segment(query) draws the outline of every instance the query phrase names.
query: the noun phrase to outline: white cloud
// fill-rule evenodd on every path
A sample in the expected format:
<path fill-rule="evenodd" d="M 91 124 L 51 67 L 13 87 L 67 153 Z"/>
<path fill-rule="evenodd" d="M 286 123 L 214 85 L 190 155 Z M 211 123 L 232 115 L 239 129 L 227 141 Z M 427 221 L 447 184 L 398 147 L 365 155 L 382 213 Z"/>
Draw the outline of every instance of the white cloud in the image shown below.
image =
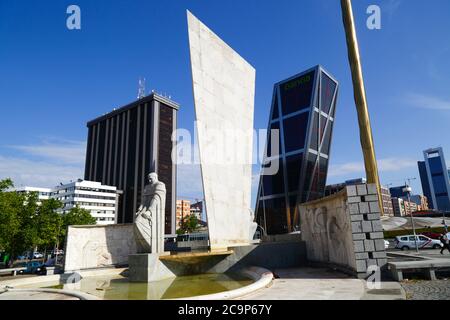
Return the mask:
<path fill-rule="evenodd" d="M 417 160 L 413 159 L 403 158 L 386 158 L 378 161 L 379 171 L 384 172 L 391 172 L 400 171 L 404 169 L 415 167 L 417 167 Z"/>
<path fill-rule="evenodd" d="M 352 162 L 348 163 L 335 165 L 330 165 L 329 171 L 328 172 L 328 176 L 340 176 L 355 173 L 359 173 L 364 171 L 364 164 L 361 162 Z"/>
<path fill-rule="evenodd" d="M 381 172 L 391 172 L 400 171 L 404 169 L 411 168 L 417 166 L 417 161 L 413 159 L 403 158 L 386 158 L 378 160 L 378 170 Z M 331 165 L 329 171 L 328 175 L 331 177 L 338 176 L 343 176 L 353 174 L 365 174 L 364 163 L 362 162 L 350 162 L 348 163 L 335 165 Z"/>
<path fill-rule="evenodd" d="M 177 197 L 189 200 L 203 199 L 203 192 L 200 165 L 191 164 L 181 164 L 177 166 Z"/>
<path fill-rule="evenodd" d="M 83 170 L 82 166 L 68 165 L 61 164 L 57 165 L 42 161 L 35 161 L 13 157 L 0 156 L 0 180 L 9 177 L 14 181 L 16 187 L 21 186 L 48 187 L 53 187 L 57 185 L 61 182 L 66 183 L 72 180 L 82 178 Z"/>
<path fill-rule="evenodd" d="M 53 187 L 61 182 L 66 183 L 83 177 L 86 144 L 84 142 L 67 140 L 55 139 L 50 138 L 33 145 L 18 145 L 6 146 L 7 148 L 16 150 L 24 154 L 19 156 L 17 152 L 13 155 L 0 155 L 0 179 L 11 178 L 17 186 Z"/>
<path fill-rule="evenodd" d="M 60 140 L 51 142 L 45 141 L 40 144 L 34 145 L 19 145 L 9 146 L 9 147 L 23 152 L 29 155 L 38 156 L 36 157 L 44 158 L 47 160 L 68 164 L 83 164 L 85 160 L 86 145 L 84 142 L 64 140 Z"/>
<path fill-rule="evenodd" d="M 450 100 L 446 100 L 438 97 L 421 94 L 413 93 L 409 93 L 404 100 L 409 104 L 415 107 L 420 108 L 426 109 L 443 110 L 450 110 Z"/>

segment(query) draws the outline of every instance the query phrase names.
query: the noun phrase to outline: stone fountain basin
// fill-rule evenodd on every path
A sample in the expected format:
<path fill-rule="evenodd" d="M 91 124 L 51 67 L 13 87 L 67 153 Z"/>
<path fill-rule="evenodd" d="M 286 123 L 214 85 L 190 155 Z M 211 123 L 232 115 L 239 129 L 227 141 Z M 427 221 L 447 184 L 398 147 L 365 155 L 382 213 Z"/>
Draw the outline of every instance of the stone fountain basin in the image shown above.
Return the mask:
<path fill-rule="evenodd" d="M 34 298 L 40 301 L 39 293 L 57 293 L 64 296 L 73 297 L 80 300 L 95 300 L 102 299 L 97 296 L 81 291 L 76 290 L 58 289 L 42 288 L 42 286 L 52 285 L 65 283 L 72 278 L 77 277 L 85 278 L 94 277 L 105 277 L 116 278 L 127 273 L 127 268 L 102 268 L 104 269 L 86 270 L 76 273 L 57 275 L 42 276 L 12 279 L 4 281 L 0 281 L 0 292 L 5 292 L 5 299 L 9 292 L 14 293 L 22 292 L 25 294 L 35 293 Z M 266 269 L 258 267 L 247 267 L 240 270 L 239 273 L 247 278 L 252 279 L 252 283 L 236 289 L 210 294 L 179 298 L 183 300 L 221 300 L 238 298 L 266 287 L 271 284 L 273 277 L 272 272 Z"/>

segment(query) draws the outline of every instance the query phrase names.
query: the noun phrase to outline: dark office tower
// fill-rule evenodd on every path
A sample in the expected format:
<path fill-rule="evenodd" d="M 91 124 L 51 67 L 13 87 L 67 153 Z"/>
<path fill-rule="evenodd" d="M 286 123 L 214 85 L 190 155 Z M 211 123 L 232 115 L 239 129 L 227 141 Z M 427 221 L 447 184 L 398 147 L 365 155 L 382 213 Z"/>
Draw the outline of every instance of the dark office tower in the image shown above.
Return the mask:
<path fill-rule="evenodd" d="M 446 164 L 442 148 L 433 148 L 424 151 L 424 158 L 425 172 L 422 165 L 419 163 L 419 168 L 423 190 L 425 195 L 428 197 L 426 193 L 428 191 L 430 195 L 428 199 L 429 204 L 434 210 L 446 211 L 450 212 L 450 183 Z M 423 170 L 421 172 L 421 165 Z"/>
<path fill-rule="evenodd" d="M 278 83 L 274 87 L 273 98 L 268 127 L 268 142 L 267 147 L 268 153 L 264 163 L 276 158 L 280 160 L 279 172 L 274 175 L 262 175 L 260 180 L 256 205 L 256 222 L 270 234 L 277 234 L 289 232 L 299 227 L 299 222 L 298 204 L 320 198 L 324 196 L 333 126 L 338 90 L 338 82 L 319 65 L 313 68 Z M 270 129 L 279 129 L 280 137 L 280 155 L 270 155 Z M 268 165 L 263 165 L 264 170 Z"/>
<path fill-rule="evenodd" d="M 421 183 L 422 187 L 423 195 L 427 197 L 428 201 L 428 206 L 430 209 L 434 209 L 431 193 L 427 172 L 425 161 L 418 161 L 418 166 Z"/>
<path fill-rule="evenodd" d="M 401 185 L 403 186 L 398 186 L 389 188 L 390 193 L 392 198 L 403 198 L 408 196 L 407 192 L 405 191 L 406 185 Z"/>
<path fill-rule="evenodd" d="M 100 182 L 106 185 L 113 185 L 124 192 L 120 197 L 117 218 L 118 223 L 132 223 L 136 212 L 140 204 L 141 192 L 147 182 L 146 175 L 151 172 L 156 172 L 159 178 L 166 186 L 166 234 L 175 234 L 176 190 L 176 167 L 171 158 L 171 154 L 175 144 L 171 139 L 172 132 L 176 129 L 178 104 L 154 93 L 91 121 L 87 125 L 89 130 L 86 156 L 85 179 Z"/>

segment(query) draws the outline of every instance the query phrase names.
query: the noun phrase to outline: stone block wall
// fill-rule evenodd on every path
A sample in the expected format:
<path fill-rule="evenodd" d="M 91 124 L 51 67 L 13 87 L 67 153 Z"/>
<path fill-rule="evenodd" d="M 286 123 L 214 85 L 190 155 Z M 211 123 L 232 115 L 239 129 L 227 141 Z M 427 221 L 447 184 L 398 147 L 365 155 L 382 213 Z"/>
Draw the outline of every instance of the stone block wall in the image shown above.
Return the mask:
<path fill-rule="evenodd" d="M 379 206 L 377 190 L 375 184 L 360 184 L 362 185 L 346 186 L 346 192 L 348 207 L 348 213 L 350 217 L 354 252 L 355 252 L 356 270 L 359 273 L 365 273 L 367 269 L 370 265 L 376 265 L 381 267 L 387 264 L 387 258 L 385 248 L 383 229 L 380 218 L 381 211 Z"/>
<path fill-rule="evenodd" d="M 380 213 L 376 185 L 372 184 L 359 184 L 361 185 L 348 186 L 342 191 L 334 195 L 300 205 L 301 228 L 302 240 L 306 242 L 307 254 L 307 259 L 312 262 L 327 263 L 340 266 L 350 270 L 362 278 L 366 274 L 368 266 L 375 265 L 382 267 L 387 263 L 382 225 L 380 218 Z"/>
<path fill-rule="evenodd" d="M 133 233 L 133 224 L 117 224 L 113 225 L 106 225 L 102 226 L 98 225 L 90 226 L 73 226 L 69 227 L 66 241 L 64 269 L 65 273 L 79 270 L 97 268 L 111 266 L 124 265 L 128 265 L 128 255 L 136 253 L 136 246 Z"/>

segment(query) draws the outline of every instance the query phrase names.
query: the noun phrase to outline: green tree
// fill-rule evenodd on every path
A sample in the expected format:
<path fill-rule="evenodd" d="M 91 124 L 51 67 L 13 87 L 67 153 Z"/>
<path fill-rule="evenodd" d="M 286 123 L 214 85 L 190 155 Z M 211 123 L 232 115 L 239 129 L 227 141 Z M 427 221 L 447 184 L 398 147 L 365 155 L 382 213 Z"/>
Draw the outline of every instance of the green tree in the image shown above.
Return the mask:
<path fill-rule="evenodd" d="M 20 253 L 31 248 L 36 247 L 39 243 L 39 237 L 38 233 L 36 220 L 38 205 L 38 192 L 33 192 L 19 195 L 15 192 L 11 192 L 11 195 L 19 196 L 21 203 L 20 210 L 17 211 L 16 216 L 20 224 L 18 232 L 16 236 L 17 249 L 16 253 Z"/>
<path fill-rule="evenodd" d="M 55 199 L 49 199 L 47 200 L 43 200 L 40 206 L 38 206 L 34 220 L 35 229 L 36 237 L 36 241 L 35 245 L 41 248 L 46 249 L 54 246 L 58 244 L 60 236 L 62 224 L 62 220 L 61 215 L 56 211 L 62 207 L 62 203 Z"/>
<path fill-rule="evenodd" d="M 7 190 L 14 187 L 13 182 L 9 179 L 0 180 L 0 247 L 7 252 L 11 254 L 15 249 L 14 243 L 16 239 L 15 239 L 20 229 L 20 221 L 18 217 L 18 212 L 22 204 L 21 197 L 16 196 Z"/>
<path fill-rule="evenodd" d="M 0 180 L 0 249 L 4 250 L 8 253 L 11 259 L 25 251 L 39 247 L 41 250 L 57 246 L 65 240 L 67 229 L 69 225 L 88 225 L 95 224 L 96 220 L 91 215 L 89 211 L 78 207 L 71 209 L 67 214 L 62 215 L 57 212 L 62 206 L 61 202 L 55 199 L 42 200 L 40 206 L 37 192 L 23 193 L 19 193 L 12 190 L 14 186 L 12 179 Z"/>
<path fill-rule="evenodd" d="M 184 216 L 180 224 L 180 228 L 177 230 L 177 234 L 191 233 L 196 232 L 199 228 L 199 222 L 197 216 L 194 214 L 190 214 L 192 215 Z"/>
<path fill-rule="evenodd" d="M 11 179 L 7 178 L 8 179 L 0 180 L 0 192 L 3 192 L 8 189 L 14 187 L 13 182 Z"/>
<path fill-rule="evenodd" d="M 36 193 L 18 193 L 12 190 L 14 185 L 11 179 L 0 180 L 0 247 L 10 254 L 10 258 L 32 247 L 37 241 L 37 234 L 35 228 L 36 225 L 34 220 L 36 211 L 38 198 Z"/>

